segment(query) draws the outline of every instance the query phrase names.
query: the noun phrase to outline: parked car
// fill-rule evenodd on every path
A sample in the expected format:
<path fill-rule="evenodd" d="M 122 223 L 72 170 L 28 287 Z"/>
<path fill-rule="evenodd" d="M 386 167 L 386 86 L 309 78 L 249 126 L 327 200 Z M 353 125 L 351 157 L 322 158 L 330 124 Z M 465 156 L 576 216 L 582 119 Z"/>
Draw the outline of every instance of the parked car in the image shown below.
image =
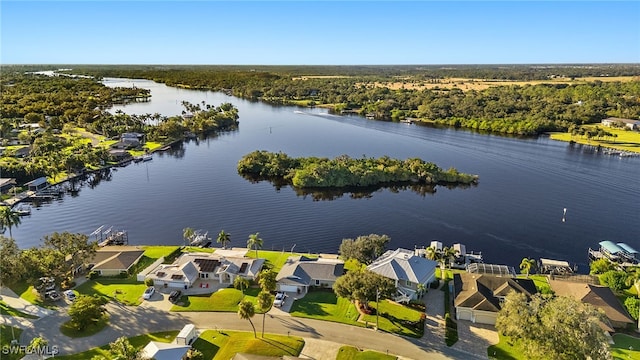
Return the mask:
<path fill-rule="evenodd" d="M 75 301 L 76 297 L 76 295 L 74 291 L 72 290 L 67 290 L 63 292 L 65 293 L 64 294 L 68 301 L 69 300 L 71 302 Z"/>
<path fill-rule="evenodd" d="M 155 288 L 151 286 L 144 291 L 143 295 L 143 299 L 147 300 L 150 299 L 155 292 Z"/>
<path fill-rule="evenodd" d="M 57 301 L 61 299 L 61 296 L 54 290 L 50 290 L 45 293 L 45 299 L 48 299 L 52 301 Z"/>
<path fill-rule="evenodd" d="M 284 303 L 287 296 L 284 292 L 277 292 L 275 296 L 275 297 L 273 305 L 277 307 L 281 307 Z"/>
<path fill-rule="evenodd" d="M 171 292 L 168 298 L 169 301 L 173 303 L 177 302 L 180 298 L 182 296 L 182 292 L 180 290 L 176 290 Z"/>

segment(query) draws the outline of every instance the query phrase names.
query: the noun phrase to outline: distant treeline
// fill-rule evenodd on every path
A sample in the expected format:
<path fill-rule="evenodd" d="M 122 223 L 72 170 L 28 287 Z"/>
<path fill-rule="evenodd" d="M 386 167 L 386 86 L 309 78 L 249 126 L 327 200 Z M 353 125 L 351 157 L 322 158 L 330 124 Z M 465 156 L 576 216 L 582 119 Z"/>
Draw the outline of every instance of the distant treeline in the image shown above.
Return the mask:
<path fill-rule="evenodd" d="M 339 113 L 346 110 L 379 120 L 396 121 L 409 118 L 451 126 L 522 135 L 533 135 L 549 131 L 565 131 L 572 124 L 580 125 L 597 122 L 606 117 L 640 118 L 640 81 L 620 82 L 608 82 L 596 81 L 571 85 L 567 83 L 499 86 L 481 90 L 463 91 L 457 88 L 407 89 L 391 89 L 380 85 L 391 82 L 410 83 L 448 78 L 493 79 L 528 81 L 561 77 L 567 79 L 591 76 L 640 76 L 640 64 L 624 65 L 490 65 L 466 66 L 243 66 L 73 66 L 75 72 L 97 76 L 145 78 L 175 86 L 226 92 L 239 97 L 279 104 L 324 105 Z"/>
<path fill-rule="evenodd" d="M 438 184 L 436 183 L 469 184 L 478 182 L 478 176 L 461 173 L 455 169 L 443 170 L 433 163 L 426 162 L 418 158 L 403 160 L 393 159 L 386 156 L 379 158 L 351 158 L 347 155 L 343 155 L 334 159 L 311 157 L 303 158 L 293 158 L 283 153 L 275 153 L 264 151 L 255 151 L 244 156 L 238 163 L 237 169 L 240 174 L 258 176 L 268 179 L 280 180 L 299 188 L 330 188 L 375 186 L 382 184 L 409 183 Z"/>

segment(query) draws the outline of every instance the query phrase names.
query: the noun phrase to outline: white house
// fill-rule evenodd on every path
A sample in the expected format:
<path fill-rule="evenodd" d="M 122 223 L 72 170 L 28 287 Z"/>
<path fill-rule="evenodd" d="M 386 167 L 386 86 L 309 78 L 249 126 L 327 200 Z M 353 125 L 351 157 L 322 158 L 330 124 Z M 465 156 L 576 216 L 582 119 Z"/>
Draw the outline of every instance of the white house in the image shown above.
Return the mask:
<path fill-rule="evenodd" d="M 636 130 L 640 129 L 640 120 L 634 119 L 628 119 L 611 117 L 602 120 L 601 123 L 605 126 L 612 127 L 610 126 L 621 125 L 632 130 Z"/>
<path fill-rule="evenodd" d="M 180 345 L 172 343 L 165 343 L 152 341 L 143 348 L 141 352 L 142 358 L 146 359 L 163 360 L 183 360 L 187 358 L 187 354 L 191 346 L 185 345 Z"/>
<path fill-rule="evenodd" d="M 239 276 L 249 280 L 255 280 L 263 266 L 265 260 L 245 257 L 246 251 L 230 250 L 224 250 L 220 249 L 213 253 L 186 253 L 182 255 L 172 264 L 161 264 L 146 276 L 153 279 L 155 286 L 178 288 L 182 288 L 186 289 L 193 286 L 197 280 L 204 282 L 215 281 L 221 284 L 233 284 L 235 278 Z"/>
<path fill-rule="evenodd" d="M 395 250 L 388 250 L 371 264 L 367 266 L 367 269 L 388 278 L 394 280 L 397 290 L 397 294 L 394 300 L 398 302 L 407 302 L 418 297 L 419 284 L 428 289 L 429 284 L 435 281 L 435 270 L 438 262 L 416 255 L 412 250 L 399 248 Z"/>

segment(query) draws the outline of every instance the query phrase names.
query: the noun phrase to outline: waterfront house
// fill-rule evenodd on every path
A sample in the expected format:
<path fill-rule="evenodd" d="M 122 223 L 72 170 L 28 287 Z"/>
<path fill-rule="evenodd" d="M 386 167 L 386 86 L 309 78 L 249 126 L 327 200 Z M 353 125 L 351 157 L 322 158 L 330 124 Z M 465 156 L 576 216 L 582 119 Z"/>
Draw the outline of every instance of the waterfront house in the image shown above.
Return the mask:
<path fill-rule="evenodd" d="M 392 279 L 395 283 L 397 292 L 393 299 L 398 302 L 407 302 L 418 297 L 419 284 L 427 288 L 430 284 L 436 280 L 435 275 L 435 270 L 437 266 L 437 262 L 417 255 L 414 251 L 400 248 L 393 250 L 388 250 L 367 267 L 367 269 L 388 278 Z"/>
<path fill-rule="evenodd" d="M 147 275 L 147 278 L 151 278 L 156 286 L 176 288 L 185 288 L 193 287 L 197 280 L 204 284 L 207 284 L 212 281 L 220 284 L 233 284 L 236 277 L 242 277 L 248 280 L 255 280 L 263 266 L 265 259 L 254 259 L 245 256 L 247 249 L 236 249 L 226 250 L 220 249 L 213 253 L 186 253 L 182 255 L 172 264 L 161 264 Z"/>
<path fill-rule="evenodd" d="M 501 303 L 508 293 L 514 291 L 522 293 L 529 297 L 538 292 L 532 279 L 528 279 L 469 273 L 455 273 L 453 281 L 453 288 L 454 304 L 456 312 L 456 319 L 461 320 L 466 320 L 476 323 L 495 325 L 496 319 L 501 307 Z"/>
<path fill-rule="evenodd" d="M 293 256 L 288 258 L 276 277 L 278 291 L 305 293 L 313 286 L 318 287 L 332 288 L 337 278 L 344 274 L 344 262 L 336 258 L 324 258 L 326 257 L 311 258 L 304 256 Z"/>
<path fill-rule="evenodd" d="M 602 125 L 609 127 L 615 126 L 627 128 L 631 130 L 636 130 L 640 129 L 640 120 L 636 119 L 627 119 L 621 118 L 609 117 L 601 121 Z"/>
<path fill-rule="evenodd" d="M 6 193 L 10 191 L 17 184 L 15 178 L 0 178 L 0 193 Z"/>
<path fill-rule="evenodd" d="M 629 326 L 635 324 L 635 322 L 613 292 L 609 287 L 601 286 L 587 283 L 553 280 L 549 280 L 549 284 L 556 296 L 566 296 L 571 297 L 586 304 L 590 304 L 603 311 L 609 323 L 601 323 L 601 327 L 606 331 L 610 333 L 614 332 L 614 329 L 625 329 Z"/>
<path fill-rule="evenodd" d="M 35 179 L 25 184 L 25 185 L 29 191 L 31 191 L 36 192 L 45 188 L 50 184 L 47 181 L 46 177 L 41 177 L 36 179 Z"/>
<path fill-rule="evenodd" d="M 113 161 L 122 161 L 127 160 L 132 158 L 132 156 L 128 151 L 120 149 L 110 149 L 109 151 L 109 155 Z"/>
<path fill-rule="evenodd" d="M 105 246 L 98 249 L 88 265 L 91 271 L 96 271 L 102 276 L 114 276 L 126 273 L 128 274 L 132 267 L 139 262 L 143 255 L 144 250 L 134 246 Z"/>

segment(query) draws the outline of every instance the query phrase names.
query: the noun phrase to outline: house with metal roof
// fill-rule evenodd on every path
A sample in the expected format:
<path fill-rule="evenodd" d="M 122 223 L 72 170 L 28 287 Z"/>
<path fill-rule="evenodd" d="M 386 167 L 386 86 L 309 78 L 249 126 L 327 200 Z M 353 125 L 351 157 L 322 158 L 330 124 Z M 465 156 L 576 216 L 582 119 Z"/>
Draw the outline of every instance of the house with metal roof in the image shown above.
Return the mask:
<path fill-rule="evenodd" d="M 332 288 L 337 278 L 344 274 L 344 262 L 336 258 L 323 258 L 325 257 L 312 258 L 304 256 L 293 256 L 288 258 L 276 277 L 277 286 L 279 291 L 290 292 L 306 293 L 310 287 L 321 287 Z"/>
<path fill-rule="evenodd" d="M 151 341 L 142 349 L 141 354 L 143 359 L 168 360 L 182 360 L 187 358 L 187 354 L 191 346 L 187 345 L 181 345 L 173 343 L 166 343 Z"/>
<path fill-rule="evenodd" d="M 395 250 L 388 250 L 366 268 L 371 271 L 391 279 L 395 282 L 397 293 L 394 300 L 398 302 L 407 302 L 418 297 L 419 284 L 428 289 L 429 284 L 435 281 L 435 270 L 438 262 L 416 255 L 415 251 L 399 248 Z"/>
<path fill-rule="evenodd" d="M 623 127 L 627 128 L 631 130 L 635 130 L 640 129 L 640 120 L 636 119 L 630 119 L 610 117 L 605 119 L 600 122 L 605 126 L 611 127 L 614 126 Z"/>
<path fill-rule="evenodd" d="M 456 311 L 456 319 L 461 320 L 466 320 L 476 323 L 495 325 L 496 319 L 501 307 L 501 302 L 509 293 L 514 291 L 522 293 L 529 297 L 538 292 L 532 279 L 506 277 L 482 274 L 466 273 L 455 273 L 453 281 L 453 288 L 454 304 Z"/>

